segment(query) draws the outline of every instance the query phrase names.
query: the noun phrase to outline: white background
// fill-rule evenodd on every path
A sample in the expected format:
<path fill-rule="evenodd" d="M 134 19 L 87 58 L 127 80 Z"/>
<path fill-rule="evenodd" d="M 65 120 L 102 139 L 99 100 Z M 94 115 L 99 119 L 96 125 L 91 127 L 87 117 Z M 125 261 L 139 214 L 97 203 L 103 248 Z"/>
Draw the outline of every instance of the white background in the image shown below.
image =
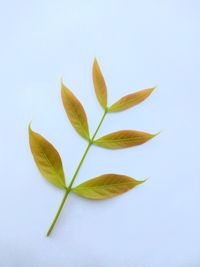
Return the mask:
<path fill-rule="evenodd" d="M 193 267 L 200 266 L 200 179 L 199 175 L 200 133 L 199 119 L 200 107 L 200 49 L 200 4 L 198 0 L 140 1 L 69 1 L 10 0 L 1 2 L 0 19 L 0 72 L 1 76 L 0 91 L 0 165 L 1 169 L 0 210 L 0 267 L 34 266 L 63 267 L 133 267 Z M 98 136 L 120 129 L 131 129 L 142 130 L 154 133 L 162 130 L 161 134 L 143 146 L 122 150 L 113 151 L 95 147 L 91 149 L 77 178 L 76 184 L 100 174 L 112 172 L 130 175 L 138 179 L 150 178 L 146 183 L 119 197 L 104 201 L 89 201 L 71 194 L 68 200 L 58 223 L 49 239 L 45 235 L 63 196 L 63 192 L 48 184 L 40 175 L 33 161 L 29 148 L 27 127 L 31 119 L 33 129 L 43 135 L 55 145 L 62 157 L 67 181 L 69 182 L 86 146 L 86 142 L 71 127 L 63 109 L 60 96 L 60 76 L 82 102 L 88 115 L 91 133 L 93 133 L 103 112 L 96 99 L 92 84 L 91 69 L 94 56 L 96 56 L 106 79 L 108 88 L 109 104 L 121 97 L 134 91 L 158 84 L 158 88 L 149 99 L 139 106 L 124 112 L 109 115 L 103 124 Z"/>

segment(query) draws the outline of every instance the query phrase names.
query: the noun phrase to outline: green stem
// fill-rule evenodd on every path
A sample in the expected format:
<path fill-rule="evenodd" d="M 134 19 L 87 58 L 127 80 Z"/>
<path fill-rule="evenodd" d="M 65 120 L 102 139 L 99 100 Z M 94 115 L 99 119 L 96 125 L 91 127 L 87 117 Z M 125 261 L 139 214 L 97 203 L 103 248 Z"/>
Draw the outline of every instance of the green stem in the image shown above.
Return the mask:
<path fill-rule="evenodd" d="M 69 185 L 66 189 L 65 194 L 60 205 L 55 217 L 47 233 L 47 237 L 50 236 L 51 233 L 56 223 L 63 208 L 67 198 L 70 192 L 74 182 L 82 165 L 87 154 L 89 150 L 93 143 L 94 139 L 96 136 L 100 127 L 103 122 L 106 115 L 108 111 L 106 109 L 95 132 L 90 140 L 86 149 L 79 163 L 75 172 Z"/>
<path fill-rule="evenodd" d="M 66 200 L 69 193 L 66 188 L 66 191 L 61 203 L 59 208 L 53 221 L 46 235 L 48 236 L 46 237 L 50 236 L 51 233 L 56 223 L 61 212 Z"/>

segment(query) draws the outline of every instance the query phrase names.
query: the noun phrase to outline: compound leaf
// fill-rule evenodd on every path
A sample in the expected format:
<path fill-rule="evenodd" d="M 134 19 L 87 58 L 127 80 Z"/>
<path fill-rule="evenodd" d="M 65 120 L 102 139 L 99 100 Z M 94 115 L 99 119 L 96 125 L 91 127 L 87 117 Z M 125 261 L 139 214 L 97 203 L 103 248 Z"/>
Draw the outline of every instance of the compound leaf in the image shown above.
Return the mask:
<path fill-rule="evenodd" d="M 117 112 L 125 110 L 134 106 L 137 105 L 143 101 L 153 92 L 156 87 L 155 85 L 155 87 L 142 90 L 139 91 L 128 95 L 123 97 L 112 105 L 108 110 L 110 111 L 108 112 Z"/>
<path fill-rule="evenodd" d="M 51 183 L 60 188 L 66 188 L 65 179 L 62 163 L 59 153 L 57 151 L 51 143 L 47 141 L 44 137 L 34 131 L 33 132 L 29 124 L 29 141 L 32 154 L 36 164 L 39 170 L 44 177 Z"/>
<path fill-rule="evenodd" d="M 118 149 L 130 147 L 140 145 L 146 142 L 158 134 L 152 134 L 144 132 L 131 130 L 122 130 L 120 131 L 114 132 L 104 136 L 94 141 L 94 145 L 95 144 L 102 147 L 112 149 Z"/>
<path fill-rule="evenodd" d="M 62 83 L 61 84 L 61 94 L 64 107 L 67 115 L 72 125 L 75 129 L 80 135 L 88 140 L 90 139 L 89 132 L 87 117 L 84 109 L 81 103 L 80 102 L 70 90 Z"/>
<path fill-rule="evenodd" d="M 87 181 L 83 183 L 72 189 L 75 193 L 82 197 L 92 199 L 105 199 L 113 197 L 123 193 L 144 182 L 145 181 L 138 181 L 128 176 L 115 174 L 106 174 L 102 175 Z"/>
<path fill-rule="evenodd" d="M 96 59 L 95 57 L 93 65 L 93 80 L 95 92 L 98 100 L 101 106 L 105 109 L 107 108 L 107 89 L 105 81 L 100 69 L 100 68 Z"/>

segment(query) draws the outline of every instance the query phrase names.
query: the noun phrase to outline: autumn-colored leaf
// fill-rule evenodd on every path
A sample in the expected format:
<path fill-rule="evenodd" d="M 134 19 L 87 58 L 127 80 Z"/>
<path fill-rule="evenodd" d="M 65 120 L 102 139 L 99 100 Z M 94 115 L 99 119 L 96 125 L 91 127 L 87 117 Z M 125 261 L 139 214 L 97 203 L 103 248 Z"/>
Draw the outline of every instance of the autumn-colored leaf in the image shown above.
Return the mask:
<path fill-rule="evenodd" d="M 96 59 L 95 57 L 93 65 L 93 81 L 96 95 L 99 102 L 104 109 L 108 108 L 107 107 L 107 90 L 105 81 L 100 69 L 100 68 Z"/>
<path fill-rule="evenodd" d="M 124 96 L 108 108 L 107 103 L 107 87 L 103 75 L 96 59 L 94 59 L 92 73 L 95 92 L 98 101 L 103 108 L 104 112 L 91 139 L 90 136 L 86 113 L 81 103 L 71 91 L 61 82 L 61 96 L 66 113 L 72 125 L 81 136 L 88 140 L 88 144 L 80 160 L 68 186 L 66 186 L 64 172 L 60 155 L 51 143 L 46 140 L 43 136 L 33 131 L 29 124 L 29 141 L 32 154 L 38 168 L 42 175 L 51 183 L 56 186 L 65 190 L 64 196 L 56 214 L 47 232 L 47 236 L 49 236 L 54 228 L 66 201 L 71 191 L 82 197 L 90 199 L 107 199 L 121 194 L 146 181 L 138 181 L 126 175 L 112 174 L 104 174 L 87 181 L 73 188 L 73 185 L 81 168 L 90 148 L 94 144 L 105 148 L 114 149 L 118 149 L 141 145 L 157 135 L 139 131 L 129 130 L 123 130 L 114 132 L 106 135 L 95 140 L 99 130 L 108 112 L 116 112 L 125 110 L 138 104 L 147 99 L 156 87 L 146 89 Z"/>
<path fill-rule="evenodd" d="M 44 137 L 34 131 L 33 132 L 29 124 L 29 141 L 32 154 L 36 164 L 39 170 L 44 177 L 51 183 L 60 188 L 66 188 L 65 179 L 62 163 L 61 159 L 59 154 L 52 144 L 47 141 Z"/>
<path fill-rule="evenodd" d="M 61 84 L 61 94 L 64 107 L 67 115 L 71 123 L 75 129 L 80 135 L 88 140 L 90 139 L 89 135 L 89 131 L 87 117 L 84 109 L 81 103 L 80 102 L 70 90 L 62 83 Z"/>
<path fill-rule="evenodd" d="M 152 134 L 144 132 L 131 130 L 122 130 L 120 131 L 114 132 L 104 136 L 94 141 L 95 144 L 102 147 L 112 149 L 117 149 L 130 147 L 140 145 L 146 142 L 158 134 Z"/>
<path fill-rule="evenodd" d="M 83 183 L 72 189 L 75 193 L 82 197 L 92 199 L 104 199 L 113 197 L 123 193 L 144 182 L 145 181 L 138 181 L 128 176 L 115 174 L 106 174 L 102 175 L 87 181 Z"/>
<path fill-rule="evenodd" d="M 139 91 L 128 95 L 123 97 L 112 105 L 108 110 L 110 111 L 108 112 L 117 112 L 125 110 L 134 106 L 137 105 L 143 101 L 153 92 L 156 87 L 157 86 L 150 88 L 142 90 Z"/>

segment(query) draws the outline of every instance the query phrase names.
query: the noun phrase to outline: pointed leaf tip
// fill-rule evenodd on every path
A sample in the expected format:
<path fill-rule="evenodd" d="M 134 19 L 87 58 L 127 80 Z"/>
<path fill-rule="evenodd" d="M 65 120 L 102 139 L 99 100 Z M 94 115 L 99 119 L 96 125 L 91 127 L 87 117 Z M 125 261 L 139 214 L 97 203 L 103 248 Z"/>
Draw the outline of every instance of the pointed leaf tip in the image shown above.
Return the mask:
<path fill-rule="evenodd" d="M 125 110 L 137 105 L 144 101 L 145 99 L 149 97 L 152 92 L 154 91 L 157 86 L 154 86 L 154 87 L 142 90 L 136 92 L 123 97 L 116 102 L 109 108 L 109 112 L 117 112 Z"/>
<path fill-rule="evenodd" d="M 92 199 L 105 199 L 117 196 L 128 191 L 138 185 L 143 183 L 145 181 L 138 181 L 133 178 L 130 177 L 125 175 L 113 174 L 106 174 L 99 176 L 85 182 L 72 189 L 75 193 L 82 197 Z"/>
<path fill-rule="evenodd" d="M 132 130 L 122 130 L 120 131 L 114 132 L 104 136 L 94 141 L 94 145 L 95 144 L 102 147 L 112 149 L 117 149 L 126 148 L 143 144 L 153 138 L 156 135 L 150 133 Z"/>
<path fill-rule="evenodd" d="M 32 130 L 31 127 L 30 122 L 28 127 L 29 133 L 29 139 L 30 147 L 33 157 L 38 168 L 41 174 L 51 183 L 60 188 L 66 188 L 65 179 L 62 163 L 61 159 L 59 154 L 52 144 L 45 139 L 44 137 L 37 133 Z"/>
<path fill-rule="evenodd" d="M 60 83 L 62 88 L 62 84 L 64 84 L 64 80 L 62 75 L 60 78 Z"/>
<path fill-rule="evenodd" d="M 144 180 L 139 181 L 140 183 L 141 184 L 145 183 L 148 179 L 149 181 L 149 178 L 145 178 Z"/>
<path fill-rule="evenodd" d="M 61 95 L 64 107 L 67 115 L 72 125 L 77 132 L 83 137 L 88 140 L 90 139 L 88 123 L 86 114 L 84 109 L 81 103 L 71 91 L 65 86 L 63 82 L 61 82 Z"/>
<path fill-rule="evenodd" d="M 160 131 L 158 132 L 152 135 L 154 136 L 151 138 L 153 138 L 161 134 L 162 131 Z"/>
<path fill-rule="evenodd" d="M 28 129 L 30 132 L 31 128 L 32 120 L 31 120 L 28 125 Z"/>
<path fill-rule="evenodd" d="M 92 71 L 93 80 L 95 92 L 97 98 L 101 106 L 105 109 L 107 108 L 107 89 L 105 81 L 102 73 L 96 58 L 94 58 L 93 66 Z"/>

